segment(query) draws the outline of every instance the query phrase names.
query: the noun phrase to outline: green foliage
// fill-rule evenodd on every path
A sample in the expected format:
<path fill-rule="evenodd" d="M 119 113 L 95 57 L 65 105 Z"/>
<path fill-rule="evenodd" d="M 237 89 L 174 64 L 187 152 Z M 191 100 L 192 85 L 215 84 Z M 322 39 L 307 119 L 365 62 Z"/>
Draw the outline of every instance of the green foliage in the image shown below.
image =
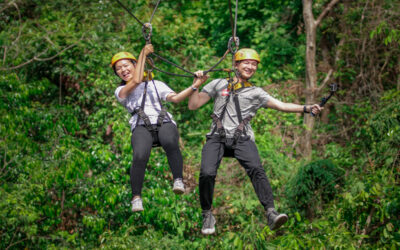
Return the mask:
<path fill-rule="evenodd" d="M 130 213 L 129 169 L 131 164 L 130 128 L 127 123 L 130 115 L 115 101 L 114 92 L 119 80 L 109 67 L 109 60 L 116 51 L 127 50 L 137 55 L 144 43 L 139 26 L 115 1 L 32 1 L 22 0 L 0 3 L 0 52 L 1 56 L 0 99 L 0 249 L 36 248 L 41 249 L 101 248 L 114 249 L 137 248 L 184 249 L 260 249 L 391 248 L 399 247 L 399 140 L 399 92 L 394 90 L 394 84 L 398 38 L 396 13 L 389 12 L 390 18 L 373 26 L 363 25 L 362 33 L 377 44 L 385 46 L 377 64 L 381 66 L 382 90 L 387 90 L 381 99 L 381 92 L 373 92 L 381 100 L 379 105 L 358 99 L 351 105 L 336 105 L 329 115 L 330 124 L 319 123 L 314 138 L 317 146 L 314 153 L 322 160 L 306 164 L 298 149 L 298 139 L 304 130 L 300 115 L 277 112 L 272 110 L 260 110 L 252 122 L 261 159 L 273 189 L 278 210 L 289 214 L 289 222 L 276 232 L 269 231 L 264 214 L 250 181 L 239 164 L 231 159 L 224 159 L 219 170 L 214 201 L 218 233 L 211 237 L 200 236 L 201 218 L 197 184 L 202 146 L 211 121 L 212 102 L 196 111 L 188 111 L 186 102 L 167 106 L 177 122 L 181 137 L 181 148 L 185 164 L 185 180 L 190 188 L 183 196 L 177 196 L 171 191 L 172 177 L 163 149 L 153 149 L 148 165 L 143 191 L 144 213 Z M 242 47 L 253 47 L 261 53 L 262 63 L 253 80 L 259 87 L 287 80 L 268 92 L 285 101 L 294 102 L 303 98 L 289 91 L 290 80 L 302 82 L 304 69 L 305 38 L 302 30 L 301 1 L 239 1 L 238 32 Z M 162 1 L 153 20 L 153 44 L 157 53 L 192 71 L 210 67 L 222 56 L 231 33 L 227 1 L 181 1 Z M 341 97 L 348 93 L 373 93 L 364 90 L 370 87 L 349 88 L 360 76 L 359 65 L 350 63 L 358 47 L 353 39 L 341 47 L 344 55 L 339 63 L 336 76 L 342 83 Z M 321 30 L 335 39 L 358 36 L 360 25 L 352 25 L 362 17 L 365 1 L 353 1 L 347 13 L 342 6 L 337 13 L 343 16 L 351 35 L 337 29 L 340 17 L 330 16 Z M 144 22 L 149 19 L 155 3 L 147 0 L 126 0 L 125 4 Z M 172 89 L 178 92 L 191 84 L 191 79 L 172 77 L 156 72 L 156 78 L 167 82 Z M 181 71 L 156 59 L 157 67 L 177 74 Z M 310 202 L 314 210 L 312 222 L 304 215 Z M 328 1 L 315 1 L 317 15 Z M 322 134 L 332 135 L 327 144 L 318 140 Z M 349 138 L 343 138 L 342 126 L 354 134 Z M 219 67 L 230 68 L 231 63 L 229 56 Z M 371 11 L 365 11 L 366 20 L 374 20 Z M 387 11 L 394 2 L 385 1 Z M 221 73 L 215 73 L 214 77 L 226 77 Z"/>
<path fill-rule="evenodd" d="M 320 210 L 323 206 L 325 204 L 329 203 L 339 191 L 339 186 L 343 181 L 342 177 L 343 171 L 332 163 L 330 160 L 319 160 L 310 163 L 304 166 L 300 167 L 298 171 L 288 182 L 286 190 L 287 201 L 290 208 L 295 211 L 299 211 L 302 215 L 312 219 L 315 215 L 316 211 Z"/>

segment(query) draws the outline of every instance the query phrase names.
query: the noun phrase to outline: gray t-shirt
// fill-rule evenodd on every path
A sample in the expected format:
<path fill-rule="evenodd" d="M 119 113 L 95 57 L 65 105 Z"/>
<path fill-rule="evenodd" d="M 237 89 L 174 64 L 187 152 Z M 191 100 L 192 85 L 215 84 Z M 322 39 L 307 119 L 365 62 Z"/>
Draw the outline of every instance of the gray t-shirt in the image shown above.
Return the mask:
<path fill-rule="evenodd" d="M 238 95 L 240 110 L 241 110 L 242 120 L 249 116 L 254 116 L 259 108 L 265 107 L 270 97 L 270 95 L 262 89 L 258 87 L 253 86 L 251 87 L 243 88 L 236 91 Z M 206 85 L 201 91 L 204 92 L 214 99 L 214 107 L 213 112 L 220 118 L 224 106 L 229 93 L 227 88 L 229 82 L 225 79 L 215 79 Z M 222 120 L 222 124 L 226 132 L 226 138 L 233 138 L 235 130 L 239 124 L 239 122 L 232 93 L 228 102 L 224 116 Z M 253 131 L 249 122 L 245 127 L 245 131 L 252 141 L 255 140 Z M 211 126 L 211 131 L 207 134 L 210 135 L 214 129 L 214 122 Z M 214 133 L 217 134 L 216 128 Z"/>
<path fill-rule="evenodd" d="M 173 92 L 165 83 L 157 80 L 148 82 L 146 98 L 145 104 L 144 111 L 150 120 L 151 124 L 157 124 L 158 116 L 161 110 L 161 106 L 159 101 L 157 95 L 155 87 L 157 88 L 158 93 L 161 100 L 166 101 L 167 95 Z M 129 113 L 132 113 L 136 107 L 140 107 L 142 102 L 145 83 L 146 82 L 142 82 L 132 91 L 128 97 L 124 98 L 119 98 L 119 93 L 125 86 L 125 85 L 117 87 L 115 91 L 115 95 L 118 101 L 127 109 Z M 129 122 L 132 131 L 136 126 L 138 116 L 137 113 L 130 118 Z M 177 124 L 172 120 L 172 116 L 168 111 L 168 115 L 171 119 L 174 124 Z M 140 125 L 144 124 L 143 120 L 139 120 Z M 164 121 L 168 121 L 168 117 L 164 117 Z"/>

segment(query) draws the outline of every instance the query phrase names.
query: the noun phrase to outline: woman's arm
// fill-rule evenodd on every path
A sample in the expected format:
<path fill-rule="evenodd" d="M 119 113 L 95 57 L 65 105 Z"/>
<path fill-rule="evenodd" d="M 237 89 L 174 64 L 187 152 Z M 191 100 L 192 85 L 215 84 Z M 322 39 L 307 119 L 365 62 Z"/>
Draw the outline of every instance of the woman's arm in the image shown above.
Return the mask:
<path fill-rule="evenodd" d="M 126 98 L 142 81 L 144 70 L 145 61 L 147 56 L 148 55 L 154 51 L 152 44 L 146 44 L 141 51 L 137 62 L 134 66 L 134 70 L 132 79 L 129 80 L 119 93 L 119 97 L 122 98 Z"/>
<path fill-rule="evenodd" d="M 133 81 L 138 82 L 138 83 L 142 82 L 143 77 L 144 73 L 144 68 L 146 59 L 148 55 L 154 52 L 154 49 L 152 44 L 146 44 L 141 51 L 138 58 L 137 65 L 135 69 L 135 73 Z"/>
<path fill-rule="evenodd" d="M 207 80 L 209 76 L 208 75 L 204 75 L 198 76 L 196 74 L 196 76 L 191 87 L 187 88 L 180 92 L 178 94 L 174 92 L 169 94 L 167 97 L 167 101 L 177 103 L 182 101 L 189 96 L 195 95 L 197 93 L 198 95 L 198 88 Z"/>
<path fill-rule="evenodd" d="M 189 97 L 188 108 L 191 110 L 195 110 L 197 109 L 206 103 L 211 99 L 209 95 L 208 94 L 203 92 L 199 92 L 198 89 L 196 89 Z M 197 88 L 202 84 L 207 80 L 208 76 L 209 75 L 203 75 L 203 71 L 199 71 L 195 72 L 196 76 L 198 76 L 194 79 L 193 86 Z"/>

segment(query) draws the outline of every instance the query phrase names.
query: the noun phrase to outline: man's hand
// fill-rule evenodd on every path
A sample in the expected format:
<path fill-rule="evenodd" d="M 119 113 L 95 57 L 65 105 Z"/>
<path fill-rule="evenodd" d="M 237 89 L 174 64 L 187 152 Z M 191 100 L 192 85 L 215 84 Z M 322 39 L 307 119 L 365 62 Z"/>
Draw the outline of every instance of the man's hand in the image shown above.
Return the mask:
<path fill-rule="evenodd" d="M 322 111 L 323 107 L 321 107 L 317 104 L 313 104 L 313 105 L 307 107 L 310 112 L 315 115 L 319 114 Z"/>

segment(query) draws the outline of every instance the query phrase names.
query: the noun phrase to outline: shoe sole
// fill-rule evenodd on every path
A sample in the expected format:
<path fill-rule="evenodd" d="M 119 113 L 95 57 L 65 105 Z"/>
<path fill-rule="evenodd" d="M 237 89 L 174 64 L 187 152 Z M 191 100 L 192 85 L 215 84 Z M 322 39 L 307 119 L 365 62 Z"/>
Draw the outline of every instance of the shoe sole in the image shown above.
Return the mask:
<path fill-rule="evenodd" d="M 282 226 L 283 224 L 287 222 L 288 218 L 288 216 L 284 214 L 279 214 L 274 224 L 270 227 L 272 229 L 270 230 L 275 230 Z"/>
<path fill-rule="evenodd" d="M 184 189 L 180 189 L 176 188 L 178 189 L 173 189 L 173 192 L 176 194 L 182 194 L 186 191 Z"/>
<path fill-rule="evenodd" d="M 137 212 L 144 211 L 143 207 L 142 209 L 132 209 L 132 212 Z"/>
<path fill-rule="evenodd" d="M 207 229 L 203 230 L 202 228 L 201 233 L 204 235 L 208 235 L 216 233 L 215 232 L 215 227 L 211 229 Z"/>

